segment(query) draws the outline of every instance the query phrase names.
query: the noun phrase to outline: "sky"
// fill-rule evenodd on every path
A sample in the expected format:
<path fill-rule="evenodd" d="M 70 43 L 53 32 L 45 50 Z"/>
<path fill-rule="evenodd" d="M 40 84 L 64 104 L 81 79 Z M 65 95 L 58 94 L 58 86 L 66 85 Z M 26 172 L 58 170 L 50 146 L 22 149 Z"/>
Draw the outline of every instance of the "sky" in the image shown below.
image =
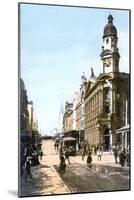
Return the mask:
<path fill-rule="evenodd" d="M 65 101 L 72 101 L 75 92 L 79 92 L 81 81 L 81 76 L 84 71 L 88 79 L 90 76 L 92 66 L 97 77 L 102 71 L 100 55 L 103 42 L 102 38 L 104 27 L 107 23 L 107 18 L 109 14 L 112 14 L 114 19 L 113 24 L 116 26 L 118 34 L 118 44 L 120 56 L 120 72 L 129 72 L 129 14 L 127 10 L 98 9 L 96 8 L 69 7 L 41 5 L 27 4 L 21 4 L 20 15 L 20 42 L 21 76 L 24 81 L 28 96 L 28 100 L 33 100 L 34 107 L 34 111 L 38 119 L 39 129 L 42 134 L 53 134 L 57 128 L 62 106 L 64 107 Z"/>

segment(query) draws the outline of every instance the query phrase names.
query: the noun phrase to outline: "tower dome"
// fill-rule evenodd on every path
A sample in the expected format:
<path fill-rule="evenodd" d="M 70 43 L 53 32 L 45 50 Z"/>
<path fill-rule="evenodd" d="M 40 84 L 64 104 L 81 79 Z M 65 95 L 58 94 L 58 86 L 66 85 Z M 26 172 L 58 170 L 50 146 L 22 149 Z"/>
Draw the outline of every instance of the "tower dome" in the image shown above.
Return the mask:
<path fill-rule="evenodd" d="M 113 19 L 112 15 L 109 15 L 108 18 L 108 24 L 104 27 L 103 38 L 109 36 L 115 36 L 117 39 L 117 30 L 115 26 L 113 24 Z"/>

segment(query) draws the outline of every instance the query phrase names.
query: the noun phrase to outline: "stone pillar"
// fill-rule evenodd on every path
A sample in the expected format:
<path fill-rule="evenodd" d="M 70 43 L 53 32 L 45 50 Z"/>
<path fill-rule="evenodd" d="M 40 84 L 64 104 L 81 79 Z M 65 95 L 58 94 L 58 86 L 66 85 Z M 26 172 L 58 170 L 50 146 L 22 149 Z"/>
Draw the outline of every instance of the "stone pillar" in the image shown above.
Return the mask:
<path fill-rule="evenodd" d="M 112 103 L 111 101 L 112 105 L 112 112 L 115 113 L 116 111 L 116 100 L 115 87 L 115 83 L 113 83 L 112 86 Z"/>
<path fill-rule="evenodd" d="M 125 134 L 126 133 L 122 132 L 122 148 L 126 147 L 125 146 Z"/>
<path fill-rule="evenodd" d="M 97 116 L 99 113 L 99 91 L 97 91 L 97 100 L 96 104 L 97 108 Z"/>
<path fill-rule="evenodd" d="M 110 142 L 110 148 L 111 150 L 113 140 L 111 128 L 111 124 L 108 125 L 109 130 Z"/>
<path fill-rule="evenodd" d="M 113 99 L 112 101 L 113 97 L 112 86 L 111 84 L 110 91 L 110 113 L 114 112 L 113 111 L 113 103 L 112 105 Z"/>
<path fill-rule="evenodd" d="M 103 113 L 103 86 L 101 86 L 100 95 L 100 113 Z"/>

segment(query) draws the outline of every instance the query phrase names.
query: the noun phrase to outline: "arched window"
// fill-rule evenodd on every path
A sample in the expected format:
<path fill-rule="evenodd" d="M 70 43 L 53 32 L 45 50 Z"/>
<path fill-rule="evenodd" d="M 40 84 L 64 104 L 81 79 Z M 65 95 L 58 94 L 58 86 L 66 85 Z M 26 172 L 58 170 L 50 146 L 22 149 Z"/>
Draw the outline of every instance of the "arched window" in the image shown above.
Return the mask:
<path fill-rule="evenodd" d="M 106 42 L 107 45 L 109 41 L 109 40 L 107 37 Z"/>

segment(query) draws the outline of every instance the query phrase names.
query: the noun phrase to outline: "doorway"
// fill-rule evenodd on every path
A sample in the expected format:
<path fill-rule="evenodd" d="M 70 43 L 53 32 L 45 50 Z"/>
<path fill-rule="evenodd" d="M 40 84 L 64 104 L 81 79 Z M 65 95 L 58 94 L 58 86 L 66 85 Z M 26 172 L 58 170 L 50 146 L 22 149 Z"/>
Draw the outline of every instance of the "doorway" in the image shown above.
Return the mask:
<path fill-rule="evenodd" d="M 110 145 L 110 138 L 109 129 L 110 128 L 106 127 L 104 129 L 103 141 L 103 145 L 104 151 L 109 151 Z"/>

